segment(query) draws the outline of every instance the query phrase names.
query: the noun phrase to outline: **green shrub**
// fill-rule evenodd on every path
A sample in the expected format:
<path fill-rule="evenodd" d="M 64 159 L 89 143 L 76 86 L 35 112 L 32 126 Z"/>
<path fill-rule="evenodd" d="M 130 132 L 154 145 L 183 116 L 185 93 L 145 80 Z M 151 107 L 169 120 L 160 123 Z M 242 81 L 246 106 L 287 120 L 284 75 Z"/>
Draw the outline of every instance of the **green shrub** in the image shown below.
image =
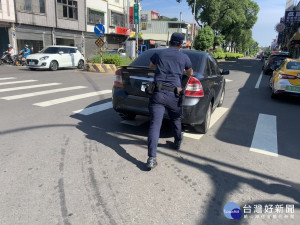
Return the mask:
<path fill-rule="evenodd" d="M 224 53 L 222 48 L 217 48 L 213 54 L 214 58 L 218 59 L 222 59 L 225 58 L 225 53 Z"/>
<path fill-rule="evenodd" d="M 102 61 L 103 64 L 115 64 L 117 66 L 124 66 L 129 65 L 132 61 L 133 60 L 128 57 L 120 57 L 116 54 L 103 54 Z M 89 60 L 89 62 L 94 63 L 100 63 L 100 55 L 98 55 L 91 57 Z"/>
<path fill-rule="evenodd" d="M 239 53 L 234 53 L 226 52 L 225 54 L 226 56 L 224 57 L 229 58 L 237 58 L 235 59 L 239 58 L 244 57 L 244 55 Z"/>
<path fill-rule="evenodd" d="M 116 66 L 120 66 L 122 61 L 121 58 L 122 57 L 120 57 L 116 54 L 114 55 L 108 56 L 104 56 L 103 59 L 103 63 L 106 64 L 115 64 Z"/>

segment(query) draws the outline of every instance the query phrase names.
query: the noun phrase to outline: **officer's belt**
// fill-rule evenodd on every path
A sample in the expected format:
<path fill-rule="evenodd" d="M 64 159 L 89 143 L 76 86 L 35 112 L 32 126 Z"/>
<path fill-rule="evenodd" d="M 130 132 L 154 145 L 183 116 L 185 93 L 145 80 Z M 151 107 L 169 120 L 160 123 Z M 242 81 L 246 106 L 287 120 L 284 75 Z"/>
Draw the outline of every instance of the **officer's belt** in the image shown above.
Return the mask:
<path fill-rule="evenodd" d="M 165 90 L 169 91 L 174 92 L 175 88 L 176 87 L 171 87 L 162 85 L 161 88 L 161 90 Z"/>

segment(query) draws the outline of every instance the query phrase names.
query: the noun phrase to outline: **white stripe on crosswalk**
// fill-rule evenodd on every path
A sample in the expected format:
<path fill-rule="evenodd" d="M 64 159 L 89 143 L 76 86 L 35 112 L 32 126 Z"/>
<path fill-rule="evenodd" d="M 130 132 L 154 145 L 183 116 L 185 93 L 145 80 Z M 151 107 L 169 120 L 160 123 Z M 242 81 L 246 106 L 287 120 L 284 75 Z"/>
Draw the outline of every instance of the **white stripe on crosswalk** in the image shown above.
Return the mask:
<path fill-rule="evenodd" d="M 61 92 L 65 91 L 81 89 L 86 88 L 85 86 L 76 86 L 72 87 L 63 88 L 48 90 L 37 92 L 28 93 L 24 94 L 16 95 L 11 96 L 3 97 L 0 99 L 11 100 L 20 99 L 25 98 L 37 96 L 44 95 L 48 94 Z"/>
<path fill-rule="evenodd" d="M 263 114 L 259 114 L 251 146 L 250 151 L 268 155 L 278 157 L 277 135 L 277 133 L 276 116 L 272 115 Z"/>
<path fill-rule="evenodd" d="M 20 90 L 30 89 L 35 88 L 43 87 L 52 86 L 59 85 L 62 83 L 46 83 L 48 84 L 33 85 L 25 86 L 10 88 L 0 89 L 0 92 L 6 92 Z"/>
<path fill-rule="evenodd" d="M 0 78 L 0 80 L 6 80 L 17 79 L 14 77 L 9 77 L 5 78 Z"/>
<path fill-rule="evenodd" d="M 0 85 L 17 84 L 22 83 L 26 83 L 38 81 L 36 80 L 22 80 L 24 81 L 20 81 L 6 82 L 0 83 Z"/>
<path fill-rule="evenodd" d="M 108 102 L 106 103 L 102 103 L 104 104 L 97 105 L 83 109 L 75 111 L 72 112 L 74 113 L 84 115 L 89 115 L 99 112 L 112 108 L 112 102 Z"/>
<path fill-rule="evenodd" d="M 100 95 L 107 94 L 113 92 L 110 90 L 104 90 L 102 91 L 92 92 L 78 95 L 62 98 L 52 100 L 38 103 L 32 104 L 36 106 L 45 107 L 50 106 L 63 103 L 72 101 L 86 98 Z"/>
<path fill-rule="evenodd" d="M 225 114 L 228 110 L 228 108 L 220 107 L 218 109 L 217 107 L 211 116 L 211 119 L 209 128 L 210 128 Z M 199 134 L 189 133 L 183 132 L 183 136 L 186 137 L 199 140 L 200 139 L 205 135 L 203 134 Z"/>
<path fill-rule="evenodd" d="M 225 82 L 231 82 L 233 80 L 228 79 L 224 79 L 227 81 Z"/>

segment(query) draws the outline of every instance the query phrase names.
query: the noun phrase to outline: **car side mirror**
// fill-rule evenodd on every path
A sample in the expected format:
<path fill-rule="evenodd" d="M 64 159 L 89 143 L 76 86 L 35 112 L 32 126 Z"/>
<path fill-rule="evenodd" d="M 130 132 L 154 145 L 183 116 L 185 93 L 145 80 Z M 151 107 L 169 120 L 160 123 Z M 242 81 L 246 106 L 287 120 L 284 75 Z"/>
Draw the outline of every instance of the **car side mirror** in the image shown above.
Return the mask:
<path fill-rule="evenodd" d="M 224 75 L 229 75 L 230 73 L 230 71 L 226 69 L 222 70 L 221 74 Z"/>
<path fill-rule="evenodd" d="M 59 54 L 64 54 L 64 52 L 63 51 L 59 51 Z"/>

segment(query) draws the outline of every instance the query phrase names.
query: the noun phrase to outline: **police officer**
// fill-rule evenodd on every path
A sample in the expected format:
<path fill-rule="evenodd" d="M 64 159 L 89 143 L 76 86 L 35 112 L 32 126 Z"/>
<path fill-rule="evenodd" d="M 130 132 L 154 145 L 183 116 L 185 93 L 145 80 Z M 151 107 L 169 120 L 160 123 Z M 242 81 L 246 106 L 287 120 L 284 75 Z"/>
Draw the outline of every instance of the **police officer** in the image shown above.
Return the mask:
<path fill-rule="evenodd" d="M 174 148 L 179 150 L 182 141 L 181 128 L 181 122 L 182 108 L 177 92 L 176 94 L 177 88 L 181 88 L 181 83 L 182 75 L 185 74 L 190 77 L 193 73 L 192 64 L 188 56 L 180 51 L 182 47 L 184 36 L 179 33 L 173 33 L 170 39 L 170 43 L 169 48 L 156 53 L 150 58 L 150 69 L 155 70 L 154 80 L 156 84 L 156 89 L 149 101 L 150 121 L 150 126 L 148 136 L 148 154 L 147 167 L 151 169 L 157 165 L 156 155 L 159 136 L 162 122 L 165 110 L 167 110 L 172 126 L 174 138 Z"/>

